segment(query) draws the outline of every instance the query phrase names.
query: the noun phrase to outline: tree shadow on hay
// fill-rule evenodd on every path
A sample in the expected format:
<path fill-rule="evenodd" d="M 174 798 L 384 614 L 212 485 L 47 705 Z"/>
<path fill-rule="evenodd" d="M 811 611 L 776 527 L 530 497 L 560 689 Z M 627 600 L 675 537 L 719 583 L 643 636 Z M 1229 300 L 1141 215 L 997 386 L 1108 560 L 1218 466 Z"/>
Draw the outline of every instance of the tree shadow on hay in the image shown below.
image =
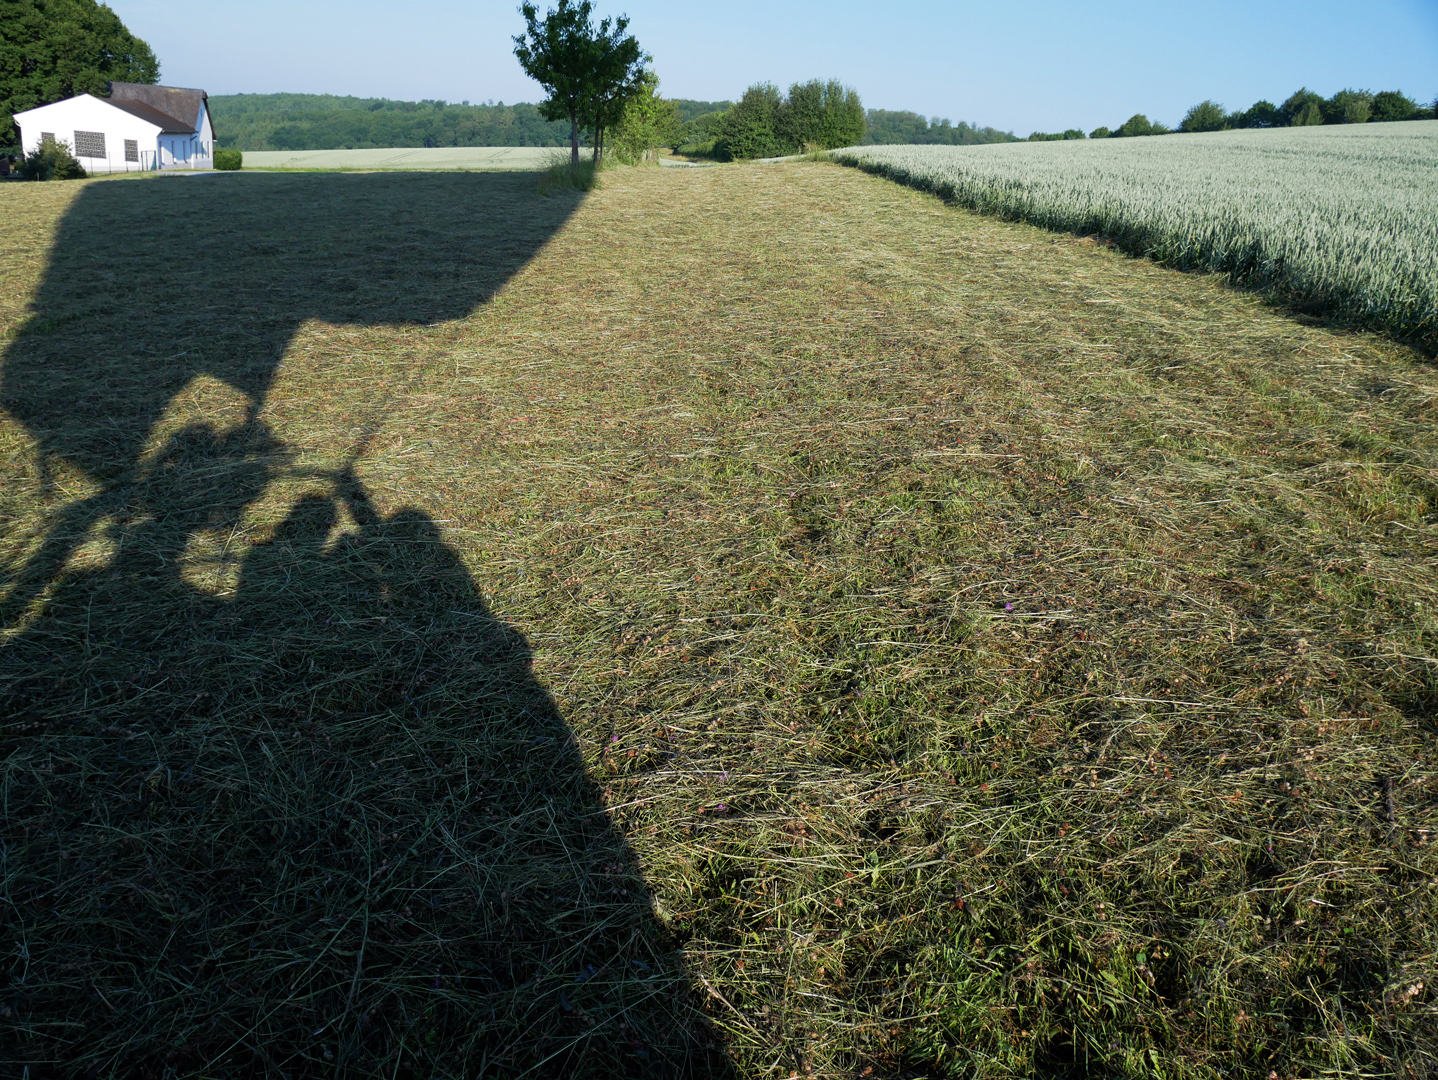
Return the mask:
<path fill-rule="evenodd" d="M 267 542 L 247 548 L 228 596 L 195 589 L 181 570 L 195 537 L 225 535 L 278 479 L 295 476 L 294 455 L 263 422 L 265 398 L 288 341 L 304 319 L 387 325 L 464 317 L 491 295 L 566 221 L 581 196 L 535 199 L 532 176 L 414 175 L 229 177 L 104 182 L 87 186 L 63 221 L 31 321 L 5 353 L 0 401 L 37 441 L 47 481 L 78 469 L 101 490 L 62 507 L 29 561 L 11 573 L 0 596 L 0 733 L 4 746 L 6 923 L 17 948 L 6 954 L 0 1062 L 41 1075 L 726 1076 L 730 1070 L 650 901 L 633 852 L 610 826 L 561 715 L 532 674 L 527 640 L 494 613 L 434 522 L 414 509 L 381 516 L 351 468 L 307 474 L 313 485 Z M 146 452 L 165 409 L 198 373 L 217 377 L 246 395 L 250 416 L 229 430 L 195 423 Z"/>

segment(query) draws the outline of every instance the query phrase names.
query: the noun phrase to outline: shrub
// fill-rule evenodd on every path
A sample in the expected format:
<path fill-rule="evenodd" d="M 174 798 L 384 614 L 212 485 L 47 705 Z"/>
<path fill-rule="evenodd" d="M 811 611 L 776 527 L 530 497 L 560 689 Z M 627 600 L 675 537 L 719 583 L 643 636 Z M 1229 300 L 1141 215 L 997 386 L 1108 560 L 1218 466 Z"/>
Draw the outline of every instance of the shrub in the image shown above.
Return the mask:
<path fill-rule="evenodd" d="M 234 171 L 242 170 L 243 158 L 242 151 L 235 149 L 217 149 L 214 155 L 214 166 L 215 170 Z"/>
<path fill-rule="evenodd" d="M 1113 133 L 1107 126 L 1100 126 L 1092 131 L 1088 137 L 1092 139 L 1103 139 L 1112 137 Z"/>
<path fill-rule="evenodd" d="M 23 159 L 21 174 L 27 180 L 59 180 L 83 178 L 88 174 L 72 154 L 67 141 L 47 138 L 42 140 L 38 147 Z"/>
<path fill-rule="evenodd" d="M 1180 125 L 1180 130 L 1184 132 L 1209 132 L 1225 130 L 1229 125 L 1228 116 L 1222 105 L 1210 100 L 1206 100 L 1190 108 Z"/>
<path fill-rule="evenodd" d="M 726 113 L 722 133 L 714 152 L 723 160 L 742 160 L 782 155 L 789 149 L 780 142 L 777 126 L 782 99 L 777 87 L 767 82 L 750 87 L 739 101 Z"/>

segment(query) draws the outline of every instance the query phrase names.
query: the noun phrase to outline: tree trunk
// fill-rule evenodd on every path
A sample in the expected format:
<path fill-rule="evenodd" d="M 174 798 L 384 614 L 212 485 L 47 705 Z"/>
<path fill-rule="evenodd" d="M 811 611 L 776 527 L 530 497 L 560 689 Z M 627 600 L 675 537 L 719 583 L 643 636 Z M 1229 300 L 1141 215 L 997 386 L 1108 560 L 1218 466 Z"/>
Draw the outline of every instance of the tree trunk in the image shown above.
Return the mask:
<path fill-rule="evenodd" d="M 571 143 L 571 168 L 577 168 L 579 161 L 579 146 L 578 123 L 577 115 L 574 111 L 570 113 L 571 127 L 570 139 Z"/>

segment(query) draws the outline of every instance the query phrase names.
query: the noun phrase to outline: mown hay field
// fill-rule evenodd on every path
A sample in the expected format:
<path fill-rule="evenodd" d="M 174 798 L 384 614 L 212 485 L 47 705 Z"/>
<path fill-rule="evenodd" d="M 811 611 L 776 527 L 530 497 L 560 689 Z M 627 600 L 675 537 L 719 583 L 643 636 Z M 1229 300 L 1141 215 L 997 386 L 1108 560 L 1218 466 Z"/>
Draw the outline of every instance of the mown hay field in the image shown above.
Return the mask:
<path fill-rule="evenodd" d="M 1438 620 L 1438 372 L 1410 347 L 1278 311 L 1210 276 L 1184 275 L 1087 239 L 975 215 L 853 169 L 805 162 L 692 170 L 615 170 L 594 193 L 541 196 L 532 175 L 237 175 L 4 186 L 0 206 L 24 253 L 0 267 L 0 566 L 4 955 L 0 1059 L 10 1073 L 117 1076 L 1430 1077 L 1438 1068 Z M 156 221 L 197 238 L 178 258 Z"/>
<path fill-rule="evenodd" d="M 1357 324 L 1396 333 L 1422 345 L 1432 355 L 1438 339 L 1438 121 L 1234 131 L 1149 138 L 1010 144 L 976 147 L 895 146 L 851 148 L 835 152 L 836 159 L 937 194 L 956 204 L 1052 228 L 1102 236 L 1129 250 L 1178 267 L 1226 273 L 1237 283 L 1262 288 L 1299 307 L 1341 314 Z"/>

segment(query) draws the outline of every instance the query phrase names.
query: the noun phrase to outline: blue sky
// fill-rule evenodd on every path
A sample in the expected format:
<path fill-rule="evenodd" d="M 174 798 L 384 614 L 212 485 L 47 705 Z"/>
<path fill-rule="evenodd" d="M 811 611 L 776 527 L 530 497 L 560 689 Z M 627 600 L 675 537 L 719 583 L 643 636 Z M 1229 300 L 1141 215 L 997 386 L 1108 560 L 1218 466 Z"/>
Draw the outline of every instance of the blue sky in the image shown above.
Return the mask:
<path fill-rule="evenodd" d="M 596 0 L 597 14 L 627 13 L 669 96 L 713 100 L 736 97 L 752 82 L 836 77 L 858 89 L 867 107 L 909 110 L 1016 131 L 1115 126 L 1136 111 L 1174 125 L 1189 106 L 1207 97 L 1240 109 L 1263 97 L 1278 102 L 1302 84 L 1327 96 L 1341 88 L 1402 89 L 1424 103 L 1438 97 L 1438 0 L 1311 0 L 1303 4 L 1209 0 L 1204 4 L 1095 0 L 1086 3 L 1016 0 L 1005 4 L 892 0 L 884 5 L 846 0 L 730 0 L 728 4 L 683 5 L 657 0 Z M 221 93 L 293 91 L 414 99 L 537 101 L 543 93 L 517 68 L 510 38 L 523 28 L 516 2 L 440 0 L 405 6 L 386 0 L 242 0 L 198 5 L 172 0 L 109 0 L 127 26 L 153 46 L 161 62 L 163 82 Z"/>

